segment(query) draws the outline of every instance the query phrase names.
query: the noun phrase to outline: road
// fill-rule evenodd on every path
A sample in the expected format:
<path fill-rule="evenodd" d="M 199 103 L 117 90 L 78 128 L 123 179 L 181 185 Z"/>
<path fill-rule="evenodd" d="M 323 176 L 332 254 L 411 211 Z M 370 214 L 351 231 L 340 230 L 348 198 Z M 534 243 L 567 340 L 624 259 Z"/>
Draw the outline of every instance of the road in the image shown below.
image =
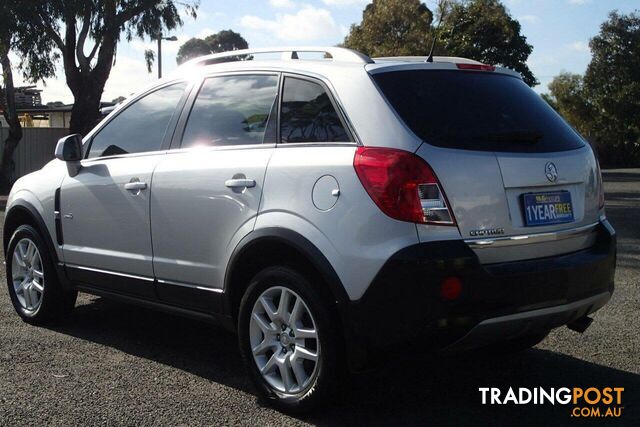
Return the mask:
<path fill-rule="evenodd" d="M 377 370 L 357 375 L 347 381 L 347 391 L 341 401 L 306 417 L 293 418 L 268 408 L 255 397 L 240 362 L 234 336 L 216 327 L 83 294 L 69 320 L 55 328 L 36 328 L 21 322 L 11 307 L 7 294 L 3 267 L 0 290 L 0 425 L 183 425 L 240 424 L 244 425 L 361 424 L 415 425 L 420 424 L 575 424 L 568 407 L 560 405 L 482 406 L 478 387 L 591 387 L 625 387 L 622 416 L 618 419 L 600 419 L 597 424 L 640 425 L 640 170 L 606 171 L 607 214 L 618 233 L 619 254 L 616 278 L 617 289 L 610 303 L 596 315 L 592 326 L 583 336 L 561 327 L 535 348 L 512 357 L 478 357 L 475 353 L 453 357 L 403 359 Z"/>

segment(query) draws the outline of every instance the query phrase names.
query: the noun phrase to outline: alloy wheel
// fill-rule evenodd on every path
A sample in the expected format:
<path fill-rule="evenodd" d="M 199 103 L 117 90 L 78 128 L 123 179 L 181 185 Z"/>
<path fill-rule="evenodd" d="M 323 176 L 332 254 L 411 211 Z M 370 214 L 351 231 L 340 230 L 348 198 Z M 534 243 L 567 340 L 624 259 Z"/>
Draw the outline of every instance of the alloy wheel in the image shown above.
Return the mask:
<path fill-rule="evenodd" d="M 286 287 L 274 286 L 264 291 L 254 304 L 249 325 L 251 350 L 257 367 L 265 381 L 274 389 L 282 393 L 289 394 L 299 393 L 309 385 L 317 374 L 321 350 L 316 325 L 312 314 L 304 300 L 296 293 Z"/>
<path fill-rule="evenodd" d="M 18 243 L 13 251 L 12 262 L 12 281 L 16 297 L 21 306 L 26 312 L 31 314 L 37 312 L 41 304 L 45 286 L 42 259 L 37 247 L 33 241 L 28 238 L 23 238 Z"/>

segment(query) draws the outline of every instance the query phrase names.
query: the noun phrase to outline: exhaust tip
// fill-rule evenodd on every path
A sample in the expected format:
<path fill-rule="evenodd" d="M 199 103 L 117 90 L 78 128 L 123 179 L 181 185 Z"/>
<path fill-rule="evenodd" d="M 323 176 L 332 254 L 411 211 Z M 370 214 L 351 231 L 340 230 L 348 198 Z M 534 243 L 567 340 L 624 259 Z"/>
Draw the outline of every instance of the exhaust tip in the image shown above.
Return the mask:
<path fill-rule="evenodd" d="M 584 333 L 592 323 L 593 319 L 587 316 L 583 316 L 583 317 L 577 319 L 567 324 L 567 327 L 571 330 L 580 333 Z"/>

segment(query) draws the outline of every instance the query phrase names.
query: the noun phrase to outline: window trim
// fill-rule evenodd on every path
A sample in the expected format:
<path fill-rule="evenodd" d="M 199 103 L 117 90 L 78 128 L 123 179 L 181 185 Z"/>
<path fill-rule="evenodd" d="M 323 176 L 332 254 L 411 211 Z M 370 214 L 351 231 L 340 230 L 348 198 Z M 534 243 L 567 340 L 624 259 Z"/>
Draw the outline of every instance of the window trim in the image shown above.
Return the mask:
<path fill-rule="evenodd" d="M 169 133 L 173 137 L 178 119 L 193 88 L 193 82 L 186 79 L 177 79 L 168 82 L 164 82 L 160 85 L 154 86 L 130 99 L 110 117 L 104 120 L 92 131 L 88 140 L 84 145 L 86 145 L 86 149 L 83 155 L 82 163 L 87 162 L 87 163 L 99 160 L 134 157 L 136 156 L 162 153 L 168 149 L 171 138 L 168 138 Z M 88 157 L 95 137 L 117 117 L 141 99 L 155 92 L 180 83 L 186 83 L 186 86 L 170 120 L 167 124 L 167 129 L 164 136 L 159 150 L 147 151 L 142 152 L 93 157 L 92 159 Z"/>
<path fill-rule="evenodd" d="M 289 72 L 283 72 L 279 93 L 278 119 L 277 146 L 288 147 L 316 145 L 326 146 L 329 145 L 360 145 L 359 140 L 340 103 L 338 103 L 333 91 L 325 81 L 308 75 Z M 290 143 L 286 142 L 282 142 L 281 135 L 281 114 L 284 91 L 285 81 L 287 77 L 300 80 L 306 81 L 320 85 L 325 91 L 350 141 L 334 142 L 316 141 L 296 142 Z"/>
<path fill-rule="evenodd" d="M 276 93 L 276 100 L 279 104 L 279 96 L 283 79 L 282 78 L 282 73 L 278 71 L 260 70 L 244 70 L 240 71 L 228 71 L 208 73 L 198 78 L 194 83 L 193 87 L 179 118 L 172 138 L 168 150 L 173 152 L 179 150 L 182 152 L 193 149 L 198 147 L 182 147 L 183 139 L 189 117 L 204 83 L 208 78 L 240 76 L 253 76 L 257 75 L 264 76 L 273 76 L 278 78 Z M 208 146 L 205 148 L 214 148 L 223 147 L 227 148 L 242 147 L 253 147 L 274 146 L 277 144 L 265 144 L 263 139 L 263 143 L 251 144 L 241 144 L 218 146 Z M 276 141 L 279 137 L 279 106 L 278 104 L 277 131 Z"/>

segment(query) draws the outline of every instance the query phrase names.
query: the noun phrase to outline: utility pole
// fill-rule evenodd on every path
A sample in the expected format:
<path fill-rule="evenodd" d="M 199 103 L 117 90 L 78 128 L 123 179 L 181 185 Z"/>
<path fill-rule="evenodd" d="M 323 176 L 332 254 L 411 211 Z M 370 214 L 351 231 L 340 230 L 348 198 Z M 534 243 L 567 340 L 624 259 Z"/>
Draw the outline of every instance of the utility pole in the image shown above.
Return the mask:
<path fill-rule="evenodd" d="M 159 33 L 157 40 L 157 52 L 158 74 L 158 78 L 159 80 L 162 76 L 162 40 L 173 41 L 177 41 L 177 36 L 163 37 L 161 33 L 160 35 Z"/>

